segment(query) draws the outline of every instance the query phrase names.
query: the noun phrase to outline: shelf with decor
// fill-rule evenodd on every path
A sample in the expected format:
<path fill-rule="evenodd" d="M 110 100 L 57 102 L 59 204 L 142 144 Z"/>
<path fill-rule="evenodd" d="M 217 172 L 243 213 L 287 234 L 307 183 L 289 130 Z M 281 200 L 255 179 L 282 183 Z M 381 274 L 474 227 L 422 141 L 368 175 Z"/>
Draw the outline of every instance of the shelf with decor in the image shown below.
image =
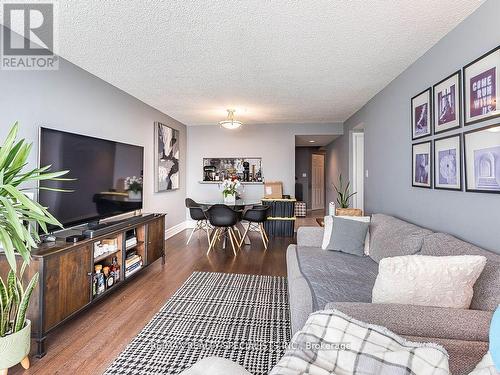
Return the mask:
<path fill-rule="evenodd" d="M 88 238 L 75 243 L 68 243 L 63 239 L 59 239 L 54 242 L 44 243 L 32 251 L 32 261 L 29 271 L 30 275 L 38 272 L 40 276 L 39 284 L 33 293 L 36 303 L 30 305 L 27 316 L 32 323 L 32 336 L 37 344 L 37 357 L 43 357 L 46 352 L 46 337 L 55 329 L 67 321 L 75 317 L 82 311 L 91 305 L 106 300 L 109 294 L 132 281 L 132 273 L 125 277 L 126 255 L 136 251 L 141 257 L 142 263 L 140 268 L 134 272 L 133 276 L 146 271 L 149 265 L 159 259 L 165 259 L 165 214 L 150 214 L 145 216 L 131 218 L 129 224 L 93 238 Z M 126 244 L 127 233 L 133 229 L 138 237 L 134 249 L 127 249 Z M 101 291 L 97 294 L 97 284 L 94 283 L 96 274 L 104 275 L 104 290 L 102 290 L 102 277 L 100 281 Z M 116 274 L 112 275 L 116 278 L 109 286 L 113 260 Z M 5 272 L 8 263 L 1 260 L 0 265 L 0 272 Z M 97 247 L 108 244 L 108 251 Z M 5 256 L 0 253 L 0 259 Z"/>

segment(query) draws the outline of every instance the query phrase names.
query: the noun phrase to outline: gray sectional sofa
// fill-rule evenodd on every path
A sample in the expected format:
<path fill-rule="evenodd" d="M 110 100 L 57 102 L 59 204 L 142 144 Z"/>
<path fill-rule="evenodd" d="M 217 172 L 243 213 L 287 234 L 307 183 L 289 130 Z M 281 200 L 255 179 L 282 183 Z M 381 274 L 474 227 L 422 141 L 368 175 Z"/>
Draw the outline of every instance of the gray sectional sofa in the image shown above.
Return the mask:
<path fill-rule="evenodd" d="M 488 349 L 489 326 L 493 312 L 500 303 L 500 255 L 487 251 L 443 233 L 436 233 L 390 216 L 379 214 L 374 214 L 370 226 L 370 256 L 361 257 L 340 252 L 321 250 L 323 228 L 315 227 L 302 227 L 297 230 L 297 245 L 290 245 L 287 251 L 287 262 L 292 328 L 294 333 L 302 327 L 311 312 L 326 308 L 335 308 L 361 321 L 384 326 L 398 334 L 415 341 L 439 343 L 445 347 L 450 355 L 450 369 L 453 374 L 468 374 L 481 359 Z M 487 257 L 487 265 L 474 287 L 474 296 L 469 310 L 391 304 L 371 304 L 371 295 L 378 270 L 378 262 L 385 257 L 418 254 L 439 256 L 477 254 Z"/>

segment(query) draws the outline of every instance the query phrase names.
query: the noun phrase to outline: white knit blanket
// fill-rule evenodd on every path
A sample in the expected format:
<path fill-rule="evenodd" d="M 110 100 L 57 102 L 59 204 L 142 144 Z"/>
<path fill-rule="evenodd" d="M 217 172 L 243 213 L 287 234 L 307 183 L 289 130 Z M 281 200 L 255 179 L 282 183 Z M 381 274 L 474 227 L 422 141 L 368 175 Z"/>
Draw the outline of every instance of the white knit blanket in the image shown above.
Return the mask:
<path fill-rule="evenodd" d="M 295 334 L 290 345 L 284 356 L 272 370 L 269 375 L 331 375 L 369 375 L 412 375 L 416 374 L 435 375 L 449 375 L 448 355 L 445 349 L 436 344 L 427 344 L 411 342 L 400 337 L 385 328 L 360 322 L 347 316 L 338 310 L 325 310 L 312 313 L 302 330 Z"/>

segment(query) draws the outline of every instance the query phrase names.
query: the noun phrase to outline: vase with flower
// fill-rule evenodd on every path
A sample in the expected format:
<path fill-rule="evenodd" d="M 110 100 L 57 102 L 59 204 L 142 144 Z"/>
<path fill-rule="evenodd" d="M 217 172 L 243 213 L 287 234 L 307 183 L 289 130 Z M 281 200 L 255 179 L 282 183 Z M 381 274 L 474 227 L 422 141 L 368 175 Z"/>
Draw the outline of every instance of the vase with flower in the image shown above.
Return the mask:
<path fill-rule="evenodd" d="M 229 204 L 233 204 L 236 202 L 236 198 L 238 191 L 241 186 L 241 182 L 235 177 L 233 177 L 229 179 L 226 179 L 222 182 L 221 187 L 224 200 L 225 203 Z"/>

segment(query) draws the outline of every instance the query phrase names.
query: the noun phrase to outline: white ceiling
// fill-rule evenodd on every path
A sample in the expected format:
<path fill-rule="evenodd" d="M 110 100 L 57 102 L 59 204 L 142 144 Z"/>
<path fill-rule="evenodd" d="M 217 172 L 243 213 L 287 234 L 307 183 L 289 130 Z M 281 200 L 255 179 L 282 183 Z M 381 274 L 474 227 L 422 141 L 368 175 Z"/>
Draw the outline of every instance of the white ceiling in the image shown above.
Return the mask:
<path fill-rule="evenodd" d="M 117 1 L 59 1 L 60 55 L 156 108 L 189 125 L 212 124 L 224 118 L 226 107 L 237 108 L 236 117 L 250 123 L 328 123 L 345 120 L 481 4 L 480 0 L 268 0 L 221 0 Z"/>
<path fill-rule="evenodd" d="M 335 140 L 339 135 L 295 135 L 295 143 L 296 147 L 322 147 L 326 146 Z"/>

